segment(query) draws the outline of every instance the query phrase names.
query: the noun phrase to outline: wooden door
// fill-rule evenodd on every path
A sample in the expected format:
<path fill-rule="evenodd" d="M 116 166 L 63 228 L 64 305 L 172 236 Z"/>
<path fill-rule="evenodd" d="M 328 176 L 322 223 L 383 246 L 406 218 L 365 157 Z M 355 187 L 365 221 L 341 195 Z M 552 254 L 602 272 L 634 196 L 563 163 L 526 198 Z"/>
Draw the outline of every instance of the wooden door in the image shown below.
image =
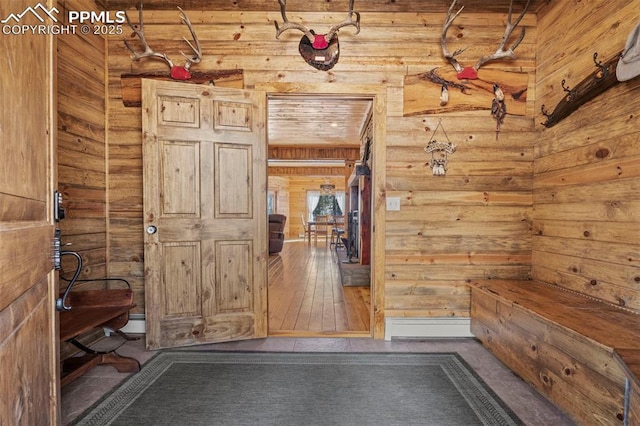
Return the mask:
<path fill-rule="evenodd" d="M 53 84 L 53 36 L 39 35 L 1 35 L 0 40 L 0 54 L 5 65 L 0 71 L 0 373 L 0 425 L 40 425 L 57 424 L 59 419 L 58 350 L 55 307 L 56 283 L 52 260 L 54 230 L 51 200 L 55 176 Z M 0 2 L 0 17 L 20 12 L 34 3 L 23 1 Z"/>
<path fill-rule="evenodd" d="M 267 292 L 266 139 L 266 97 L 265 93 L 184 83 L 143 80 L 144 231 L 145 235 L 145 305 L 148 348 L 152 349 L 263 337 L 267 335 Z"/>

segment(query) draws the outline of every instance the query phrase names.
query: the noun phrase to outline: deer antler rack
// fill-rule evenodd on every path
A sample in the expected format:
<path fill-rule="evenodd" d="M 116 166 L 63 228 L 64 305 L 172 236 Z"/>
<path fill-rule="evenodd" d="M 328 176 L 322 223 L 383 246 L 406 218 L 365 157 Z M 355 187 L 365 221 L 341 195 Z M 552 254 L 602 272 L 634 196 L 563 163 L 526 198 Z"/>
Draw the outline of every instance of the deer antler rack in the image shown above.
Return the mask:
<path fill-rule="evenodd" d="M 464 8 L 463 5 L 452 17 L 451 14 L 458 0 L 453 0 L 453 1 L 448 10 L 447 16 L 443 26 L 441 40 L 441 45 L 444 57 L 447 59 L 458 73 L 462 72 L 463 68 L 461 64 L 454 57 L 463 52 L 466 48 L 456 50 L 452 53 L 449 52 L 446 45 L 446 35 L 450 26 Z"/>
<path fill-rule="evenodd" d="M 281 34 L 286 31 L 290 29 L 296 29 L 302 31 L 311 43 L 315 42 L 314 41 L 315 35 L 306 27 L 300 23 L 294 23 L 288 20 L 286 13 L 286 0 L 278 0 L 280 5 L 281 13 L 283 20 L 283 25 L 279 26 L 278 22 L 274 21 L 275 26 L 276 30 L 276 38 L 278 39 Z"/>
<path fill-rule="evenodd" d="M 278 0 L 280 7 L 284 23 L 280 26 L 274 21 L 277 32 L 276 33 L 276 39 L 285 31 L 291 29 L 296 29 L 302 31 L 311 43 L 313 48 L 319 50 L 327 48 L 329 44 L 340 28 L 351 25 L 355 26 L 357 30 L 355 34 L 360 33 L 360 14 L 353 11 L 355 0 L 350 0 L 349 5 L 349 10 L 346 19 L 342 23 L 332 26 L 326 34 L 318 34 L 299 23 L 294 23 L 289 21 L 286 15 L 286 0 Z M 356 22 L 353 21 L 353 15 L 356 15 Z"/>
<path fill-rule="evenodd" d="M 464 8 L 464 5 L 452 16 L 457 0 L 453 0 L 449 8 L 445 21 L 443 25 L 441 41 L 443 55 L 451 64 L 458 73 L 458 79 L 477 79 L 477 71 L 485 64 L 491 61 L 499 59 L 515 59 L 514 51 L 525 37 L 525 28 L 523 27 L 521 33 L 511 46 L 505 49 L 505 47 L 513 31 L 517 27 L 527 11 L 531 0 L 527 0 L 524 8 L 516 20 L 512 22 L 513 0 L 511 0 L 508 15 L 506 27 L 499 46 L 493 54 L 482 56 L 473 67 L 464 67 L 454 58 L 466 49 L 459 49 L 450 54 L 446 44 L 446 35 L 449 28 Z"/>
<path fill-rule="evenodd" d="M 360 31 L 360 14 L 353 11 L 354 5 L 354 0 L 350 0 L 349 5 L 349 10 L 346 19 L 342 23 L 332 26 L 327 34 L 325 38 L 330 41 L 337 32 L 342 28 L 346 26 L 350 26 L 352 25 L 356 27 L 356 31 L 355 34 L 358 34 Z M 353 20 L 353 16 L 355 13 L 356 19 L 355 23 Z"/>
<path fill-rule="evenodd" d="M 192 24 L 182 8 L 178 7 L 180 11 L 180 17 L 183 23 L 187 25 L 193 39 L 193 43 L 184 37 L 184 41 L 189 45 L 193 52 L 193 56 L 189 56 L 183 52 L 181 52 L 186 61 L 184 66 L 177 66 L 170 60 L 166 53 L 157 53 L 151 48 L 146 40 L 144 33 L 143 12 L 142 2 L 139 6 L 139 23 L 137 26 L 132 23 L 127 13 L 125 15 L 127 22 L 139 39 L 144 50 L 140 52 L 135 50 L 131 45 L 128 40 L 124 40 L 125 45 L 132 53 L 131 57 L 133 61 L 138 61 L 144 58 L 153 58 L 161 60 L 167 63 L 171 69 L 170 73 L 172 78 L 178 80 L 187 80 L 192 77 L 189 70 L 192 64 L 200 63 L 202 57 L 202 53 L 200 44 Z"/>

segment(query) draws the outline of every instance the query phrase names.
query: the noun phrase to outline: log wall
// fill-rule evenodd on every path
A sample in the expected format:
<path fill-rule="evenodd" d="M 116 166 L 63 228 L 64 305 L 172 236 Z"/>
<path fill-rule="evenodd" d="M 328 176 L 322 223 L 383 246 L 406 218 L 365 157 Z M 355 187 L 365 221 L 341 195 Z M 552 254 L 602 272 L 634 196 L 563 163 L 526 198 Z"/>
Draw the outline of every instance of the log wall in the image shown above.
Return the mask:
<path fill-rule="evenodd" d="M 63 195 L 63 205 L 66 211 L 66 218 L 60 222 L 63 244 L 71 244 L 63 249 L 79 252 L 83 259 L 82 279 L 105 277 L 107 273 L 106 142 L 105 120 L 106 112 L 105 90 L 106 72 L 106 39 L 98 35 L 82 35 L 78 30 L 77 34 L 57 35 L 57 66 L 58 188 Z M 66 18 L 68 10 L 95 10 L 95 2 L 91 0 L 59 0 L 57 6 L 59 12 L 58 16 Z M 67 256 L 63 260 L 62 276 L 69 278 L 74 274 L 76 261 Z"/>
<path fill-rule="evenodd" d="M 638 288 L 640 277 L 640 80 L 636 79 L 618 84 L 582 107 L 555 126 L 547 129 L 541 127 L 535 147 L 533 200 L 535 207 L 532 249 L 532 273 L 535 278 L 636 310 L 640 309 L 640 295 Z M 604 61 L 620 53 L 640 14 L 640 3 L 632 0 L 619 1 L 596 0 L 587 2 L 555 2 L 541 12 L 539 18 L 536 97 L 536 122 L 545 121 L 539 110 L 543 103 L 551 111 L 565 94 L 561 87 L 561 80 L 566 79 L 566 86 L 573 87 L 594 70 L 593 53 L 598 52 L 600 59 Z M 556 31 L 555 28 L 571 28 L 571 31 Z"/>
<path fill-rule="evenodd" d="M 485 67 L 530 74 L 526 117 L 507 116 L 497 140 L 494 121 L 487 110 L 430 116 L 403 117 L 403 82 L 405 75 L 425 72 L 435 67 L 449 66 L 442 57 L 440 42 L 443 14 L 420 11 L 417 3 L 408 3 L 408 9 L 392 13 L 366 12 L 367 4 L 362 2 L 362 31 L 356 37 L 346 28 L 340 36 L 341 53 L 339 63 L 329 72 L 317 71 L 306 64 L 298 54 L 299 33 L 287 32 L 276 41 L 273 21 L 282 19 L 276 6 L 271 11 L 187 10 L 197 32 L 205 55 L 194 70 L 244 69 L 245 88 L 266 82 L 304 83 L 332 83 L 385 86 L 387 93 L 386 140 L 374 141 L 387 147 L 387 163 L 376 163 L 386 177 L 386 195 L 401 197 L 401 212 L 387 212 L 386 224 L 376 224 L 376 231 L 386 235 L 384 275 L 384 306 L 375 307 L 389 316 L 469 316 L 469 296 L 465 281 L 474 278 L 522 278 L 529 275 L 531 258 L 532 171 L 534 131 L 534 80 L 537 27 L 536 15 L 529 13 L 521 23 L 527 27 L 527 36 L 517 50 L 518 60 L 489 64 Z M 143 287 L 142 178 L 140 108 L 123 107 L 120 91 L 121 73 L 165 70 L 165 65 L 156 61 L 133 63 L 120 35 L 109 37 L 108 123 L 109 275 L 128 277 L 134 284 L 138 312 L 144 310 Z M 505 14 L 464 12 L 449 31 L 450 49 L 469 47 L 458 59 L 465 65 L 474 63 L 481 55 L 494 52 L 504 31 Z M 184 47 L 181 37 L 186 34 L 175 11 L 145 11 L 145 32 L 153 47 L 178 60 Z M 440 118 L 451 141 L 459 147 L 451 157 L 446 177 L 433 177 L 428 165 L 429 157 L 422 151 Z M 300 12 L 291 10 L 288 17 L 318 27 L 344 20 L 344 12 Z M 290 234 L 297 234 L 294 191 L 291 183 Z"/>

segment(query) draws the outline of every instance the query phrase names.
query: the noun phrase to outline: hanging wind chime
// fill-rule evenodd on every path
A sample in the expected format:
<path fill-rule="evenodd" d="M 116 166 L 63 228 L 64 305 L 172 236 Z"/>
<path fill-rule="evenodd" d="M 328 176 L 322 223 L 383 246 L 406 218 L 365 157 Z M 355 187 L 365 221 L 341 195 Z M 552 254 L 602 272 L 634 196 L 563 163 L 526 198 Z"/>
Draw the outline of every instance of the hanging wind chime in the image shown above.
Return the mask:
<path fill-rule="evenodd" d="M 446 174 L 448 162 L 448 155 L 454 153 L 457 147 L 450 141 L 442 124 L 442 119 L 439 119 L 438 123 L 425 148 L 424 147 L 425 152 L 431 154 L 431 158 L 429 162 L 432 172 L 434 176 L 443 176 Z M 440 127 L 446 138 L 446 142 L 437 141 L 434 136 Z"/>

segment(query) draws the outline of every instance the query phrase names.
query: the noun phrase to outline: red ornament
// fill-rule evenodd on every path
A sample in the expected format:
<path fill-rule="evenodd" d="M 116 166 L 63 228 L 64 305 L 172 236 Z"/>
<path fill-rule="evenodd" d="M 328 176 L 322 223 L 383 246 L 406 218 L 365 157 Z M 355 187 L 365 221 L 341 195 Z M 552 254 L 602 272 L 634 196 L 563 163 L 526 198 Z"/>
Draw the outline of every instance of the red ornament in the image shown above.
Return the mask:
<path fill-rule="evenodd" d="M 322 50 L 327 48 L 328 47 L 328 43 L 326 39 L 324 34 L 318 34 L 314 35 L 314 40 L 312 43 L 313 48 L 317 50 Z"/>
<path fill-rule="evenodd" d="M 478 75 L 476 70 L 472 67 L 465 67 L 462 71 L 457 74 L 457 78 L 460 80 L 473 80 L 478 79 Z"/>
<path fill-rule="evenodd" d="M 191 77 L 191 73 L 185 68 L 181 66 L 173 66 L 171 69 L 170 74 L 171 78 L 175 80 L 189 80 Z"/>

